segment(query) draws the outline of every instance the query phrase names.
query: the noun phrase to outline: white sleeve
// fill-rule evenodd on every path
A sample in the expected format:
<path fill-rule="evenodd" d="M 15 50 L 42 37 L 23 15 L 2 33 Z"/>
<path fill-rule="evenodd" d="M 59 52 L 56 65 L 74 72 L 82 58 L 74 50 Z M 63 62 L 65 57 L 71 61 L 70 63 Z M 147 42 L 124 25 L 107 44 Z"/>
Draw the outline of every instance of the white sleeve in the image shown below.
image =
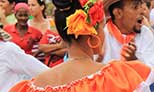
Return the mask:
<path fill-rule="evenodd" d="M 154 9 L 152 9 L 150 13 L 150 21 L 153 27 L 154 25 Z"/>
<path fill-rule="evenodd" d="M 10 64 L 13 71 L 16 72 L 23 74 L 25 74 L 31 77 L 33 77 L 37 75 L 43 71 L 49 69 L 48 67 L 39 61 L 34 57 L 25 53 L 21 48 L 14 44 L 12 44 L 9 46 L 8 53 L 10 53 L 10 55 L 8 59 L 8 61 Z"/>
<path fill-rule="evenodd" d="M 147 79 L 138 85 L 138 87 L 132 92 L 154 92 L 150 90 L 150 85 L 154 83 L 154 70 L 152 68 L 151 71 Z"/>
<path fill-rule="evenodd" d="M 154 65 L 154 36 L 152 32 L 153 31 L 151 31 L 145 26 L 142 27 L 142 32 L 141 32 L 136 40 L 137 41 L 138 39 L 138 42 L 136 42 L 137 46 L 136 56 L 137 56 L 139 60 L 144 61 L 142 62 L 151 67 L 153 67 Z"/>

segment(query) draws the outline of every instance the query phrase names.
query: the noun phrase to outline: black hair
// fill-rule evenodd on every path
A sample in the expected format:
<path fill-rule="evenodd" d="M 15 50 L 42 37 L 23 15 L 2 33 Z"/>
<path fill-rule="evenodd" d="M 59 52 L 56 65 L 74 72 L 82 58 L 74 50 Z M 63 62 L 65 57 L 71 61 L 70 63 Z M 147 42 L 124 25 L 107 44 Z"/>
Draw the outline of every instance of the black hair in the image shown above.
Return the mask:
<path fill-rule="evenodd" d="M 151 0 L 143 0 L 144 2 L 145 4 L 146 2 L 146 6 L 148 7 L 149 10 L 151 6 Z"/>
<path fill-rule="evenodd" d="M 69 35 L 67 34 L 66 21 L 66 17 L 67 17 L 74 13 L 76 9 L 80 9 L 82 8 L 78 0 L 52 0 L 54 5 L 56 6 L 55 15 L 55 21 L 56 27 L 60 35 L 64 41 L 69 43 L 70 45 L 72 41 L 72 39 L 76 40 L 74 35 Z M 60 10 L 62 9 L 66 9 L 64 8 L 69 8 L 66 10 Z"/>
<path fill-rule="evenodd" d="M 123 0 L 119 0 L 121 1 L 116 2 L 109 6 L 109 9 L 108 9 L 112 20 L 116 19 L 115 18 L 114 13 L 113 15 L 113 10 L 116 8 L 122 8 L 123 6 Z"/>
<path fill-rule="evenodd" d="M 9 0 L 7 1 L 11 4 L 15 2 L 15 0 Z"/>
<path fill-rule="evenodd" d="M 27 3 L 27 0 L 14 0 L 15 2 L 15 4 L 20 3 Z"/>
<path fill-rule="evenodd" d="M 37 0 L 38 3 L 41 7 L 43 4 L 44 8 L 42 12 L 44 18 L 46 18 L 45 12 L 46 8 L 46 5 L 44 0 Z"/>
<path fill-rule="evenodd" d="M 114 17 L 113 10 L 116 8 L 120 8 L 121 10 L 124 6 L 125 5 L 125 1 L 127 1 L 128 0 L 122 0 L 118 1 L 109 6 L 109 8 L 108 9 L 112 20 L 115 20 L 115 15 Z M 136 8 L 144 2 L 141 0 L 132 0 L 132 2 L 134 9 Z"/>

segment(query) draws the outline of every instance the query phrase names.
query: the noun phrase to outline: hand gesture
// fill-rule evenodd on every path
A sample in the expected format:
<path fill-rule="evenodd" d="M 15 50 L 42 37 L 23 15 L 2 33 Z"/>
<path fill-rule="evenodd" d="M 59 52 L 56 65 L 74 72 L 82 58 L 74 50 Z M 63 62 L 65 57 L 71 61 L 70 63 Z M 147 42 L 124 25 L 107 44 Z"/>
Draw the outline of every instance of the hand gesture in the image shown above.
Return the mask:
<path fill-rule="evenodd" d="M 151 25 L 147 18 L 144 16 L 143 15 L 142 24 L 148 26 L 146 27 L 151 27 Z"/>
<path fill-rule="evenodd" d="M 137 49 L 137 48 L 134 42 L 130 42 L 130 43 L 124 45 L 121 52 L 121 56 L 122 60 L 130 61 L 131 60 L 136 60 L 137 58 L 135 55 L 135 53 Z"/>

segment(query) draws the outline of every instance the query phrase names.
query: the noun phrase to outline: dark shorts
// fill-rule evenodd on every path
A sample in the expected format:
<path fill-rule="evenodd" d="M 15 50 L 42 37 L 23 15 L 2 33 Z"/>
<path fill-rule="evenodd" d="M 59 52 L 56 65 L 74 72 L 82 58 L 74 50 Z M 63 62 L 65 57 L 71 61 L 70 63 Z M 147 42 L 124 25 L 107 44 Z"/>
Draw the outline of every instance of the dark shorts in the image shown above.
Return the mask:
<path fill-rule="evenodd" d="M 154 92 L 154 83 L 150 85 L 150 88 L 151 92 Z"/>

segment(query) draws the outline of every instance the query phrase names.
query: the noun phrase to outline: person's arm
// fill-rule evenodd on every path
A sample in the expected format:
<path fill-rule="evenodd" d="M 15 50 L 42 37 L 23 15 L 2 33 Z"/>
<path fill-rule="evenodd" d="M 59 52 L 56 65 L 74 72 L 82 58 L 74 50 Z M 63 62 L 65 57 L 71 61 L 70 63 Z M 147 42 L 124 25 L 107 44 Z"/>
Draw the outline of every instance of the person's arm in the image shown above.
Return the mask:
<path fill-rule="evenodd" d="M 50 54 L 61 56 L 64 56 L 67 51 L 67 48 L 61 48 L 63 49 L 59 49 L 52 52 Z"/>
<path fill-rule="evenodd" d="M 47 66 L 42 63 L 32 56 L 27 54 L 21 49 L 16 45 L 12 43 L 9 47 L 11 49 L 8 49 L 8 53 L 11 53 L 9 57 L 8 57 L 10 61 L 9 61 L 13 70 L 13 71 L 28 75 L 31 77 L 33 77 L 37 75 L 45 70 L 49 69 Z"/>
<path fill-rule="evenodd" d="M 136 44 L 138 48 L 137 47 L 136 55 L 139 60 L 143 62 L 147 65 L 151 67 L 153 67 L 154 65 L 154 36 L 152 32 L 145 26 L 144 25 L 141 29 L 140 37 L 139 35 L 138 38 L 136 40 Z"/>
<path fill-rule="evenodd" d="M 143 16 L 143 20 L 142 21 L 143 25 L 147 26 L 153 33 L 154 30 L 152 26 L 152 23 L 149 21 L 148 20 L 145 16 Z"/>
<path fill-rule="evenodd" d="M 63 42 L 61 41 L 60 43 L 50 44 L 40 44 L 39 46 L 39 50 L 45 53 L 49 53 L 56 50 L 61 49 L 65 47 Z"/>

